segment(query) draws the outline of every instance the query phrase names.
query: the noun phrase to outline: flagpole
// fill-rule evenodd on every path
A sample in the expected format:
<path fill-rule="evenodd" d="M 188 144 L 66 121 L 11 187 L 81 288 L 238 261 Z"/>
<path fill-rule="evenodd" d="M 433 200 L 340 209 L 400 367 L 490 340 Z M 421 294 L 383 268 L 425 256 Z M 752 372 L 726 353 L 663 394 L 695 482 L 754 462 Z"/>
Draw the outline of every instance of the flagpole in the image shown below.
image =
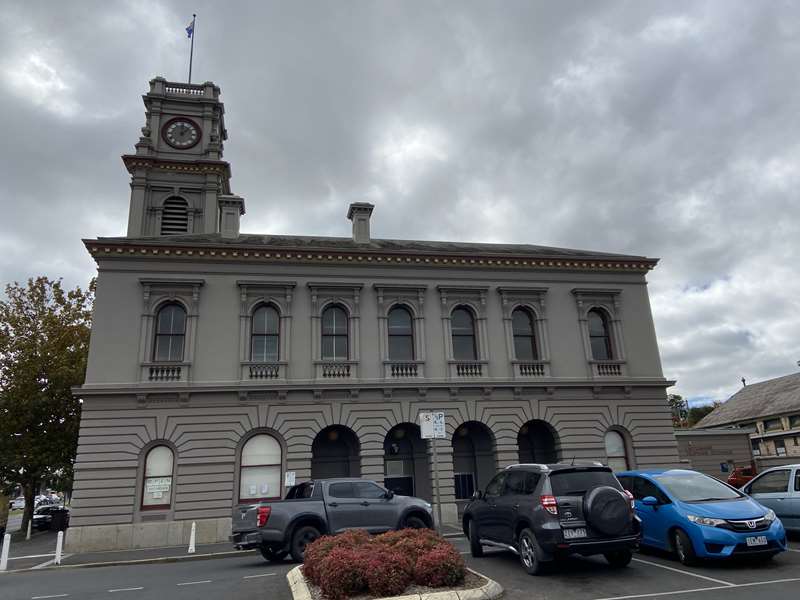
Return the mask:
<path fill-rule="evenodd" d="M 196 20 L 196 14 L 193 14 L 192 29 L 191 41 L 190 48 L 190 58 L 188 79 L 188 83 L 191 84 L 192 67 L 193 55 L 193 45 L 195 36 Z"/>

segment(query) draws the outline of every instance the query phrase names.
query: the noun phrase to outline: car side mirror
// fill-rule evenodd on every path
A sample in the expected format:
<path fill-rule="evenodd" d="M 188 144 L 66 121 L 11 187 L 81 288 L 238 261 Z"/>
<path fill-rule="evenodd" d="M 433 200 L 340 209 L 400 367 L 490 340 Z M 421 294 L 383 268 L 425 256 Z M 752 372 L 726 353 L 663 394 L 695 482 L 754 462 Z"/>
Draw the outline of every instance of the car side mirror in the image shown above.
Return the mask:
<path fill-rule="evenodd" d="M 642 504 L 646 505 L 647 506 L 652 506 L 654 507 L 659 505 L 659 501 L 655 497 L 651 496 L 647 496 L 642 499 Z"/>
<path fill-rule="evenodd" d="M 394 496 L 395 495 L 393 491 L 391 490 L 387 490 L 384 495 L 384 497 L 388 500 L 392 499 Z"/>
<path fill-rule="evenodd" d="M 479 500 L 483 498 L 483 493 L 479 490 L 477 490 L 473 493 L 472 498 L 474 500 Z"/>

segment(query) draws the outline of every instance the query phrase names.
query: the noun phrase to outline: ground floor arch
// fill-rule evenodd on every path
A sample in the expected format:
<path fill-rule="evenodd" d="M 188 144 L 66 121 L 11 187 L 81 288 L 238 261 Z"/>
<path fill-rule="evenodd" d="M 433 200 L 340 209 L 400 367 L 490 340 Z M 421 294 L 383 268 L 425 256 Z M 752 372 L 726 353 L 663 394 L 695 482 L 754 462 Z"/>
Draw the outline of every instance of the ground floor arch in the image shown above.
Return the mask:
<path fill-rule="evenodd" d="M 519 462 L 524 463 L 556 463 L 560 458 L 560 445 L 557 433 L 551 425 L 541 420 L 531 420 L 522 425 L 518 434 L 518 440 Z"/>
<path fill-rule="evenodd" d="M 411 423 L 401 423 L 391 428 L 384 440 L 384 486 L 399 495 L 411 495 L 423 498 L 430 501 L 432 496 L 426 443 L 421 438 L 420 429 L 418 425 Z"/>
<path fill-rule="evenodd" d="M 343 477 L 360 477 L 361 473 L 360 462 L 360 446 L 358 438 L 352 430 L 342 425 L 332 425 L 324 429 L 317 434 L 312 444 L 311 475 L 312 479 Z"/>
<path fill-rule="evenodd" d="M 489 428 L 485 424 L 475 421 L 469 421 L 456 428 L 452 438 L 454 479 L 455 495 L 456 500 L 466 500 L 470 498 L 475 490 L 484 488 L 496 473 L 497 465 L 494 436 Z"/>

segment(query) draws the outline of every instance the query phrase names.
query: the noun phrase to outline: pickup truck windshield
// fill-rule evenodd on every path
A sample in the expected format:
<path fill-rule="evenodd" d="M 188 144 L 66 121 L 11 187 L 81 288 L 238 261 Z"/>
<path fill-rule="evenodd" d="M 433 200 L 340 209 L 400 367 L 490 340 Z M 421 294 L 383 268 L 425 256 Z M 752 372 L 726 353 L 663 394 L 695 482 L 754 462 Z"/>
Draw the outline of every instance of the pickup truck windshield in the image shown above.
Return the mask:
<path fill-rule="evenodd" d="M 703 474 L 688 472 L 690 473 L 671 474 L 667 473 L 657 476 L 658 481 L 669 493 L 680 501 L 689 502 L 732 500 L 744 497 L 739 492 L 713 478 Z"/>
<path fill-rule="evenodd" d="M 554 472 L 550 477 L 550 481 L 554 496 L 581 496 L 587 491 L 599 486 L 610 486 L 616 489 L 621 489 L 620 484 L 609 469 L 583 469 L 582 470 L 572 471 Z"/>

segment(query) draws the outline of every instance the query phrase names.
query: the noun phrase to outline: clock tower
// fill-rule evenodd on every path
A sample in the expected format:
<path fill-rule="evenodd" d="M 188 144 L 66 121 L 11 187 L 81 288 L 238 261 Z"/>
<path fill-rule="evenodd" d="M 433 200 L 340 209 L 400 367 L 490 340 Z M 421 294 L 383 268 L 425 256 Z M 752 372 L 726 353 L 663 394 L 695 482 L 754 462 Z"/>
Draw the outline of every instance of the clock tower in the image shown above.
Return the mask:
<path fill-rule="evenodd" d="M 131 177 L 131 194 L 127 237 L 144 237 L 219 233 L 224 237 L 238 236 L 239 218 L 244 212 L 244 199 L 230 194 L 230 164 L 222 160 L 223 144 L 227 137 L 224 122 L 224 106 L 220 99 L 220 88 L 212 83 L 194 84 L 168 82 L 161 76 L 150 81 L 150 91 L 143 96 L 147 119 L 134 153 L 121 157 Z"/>

